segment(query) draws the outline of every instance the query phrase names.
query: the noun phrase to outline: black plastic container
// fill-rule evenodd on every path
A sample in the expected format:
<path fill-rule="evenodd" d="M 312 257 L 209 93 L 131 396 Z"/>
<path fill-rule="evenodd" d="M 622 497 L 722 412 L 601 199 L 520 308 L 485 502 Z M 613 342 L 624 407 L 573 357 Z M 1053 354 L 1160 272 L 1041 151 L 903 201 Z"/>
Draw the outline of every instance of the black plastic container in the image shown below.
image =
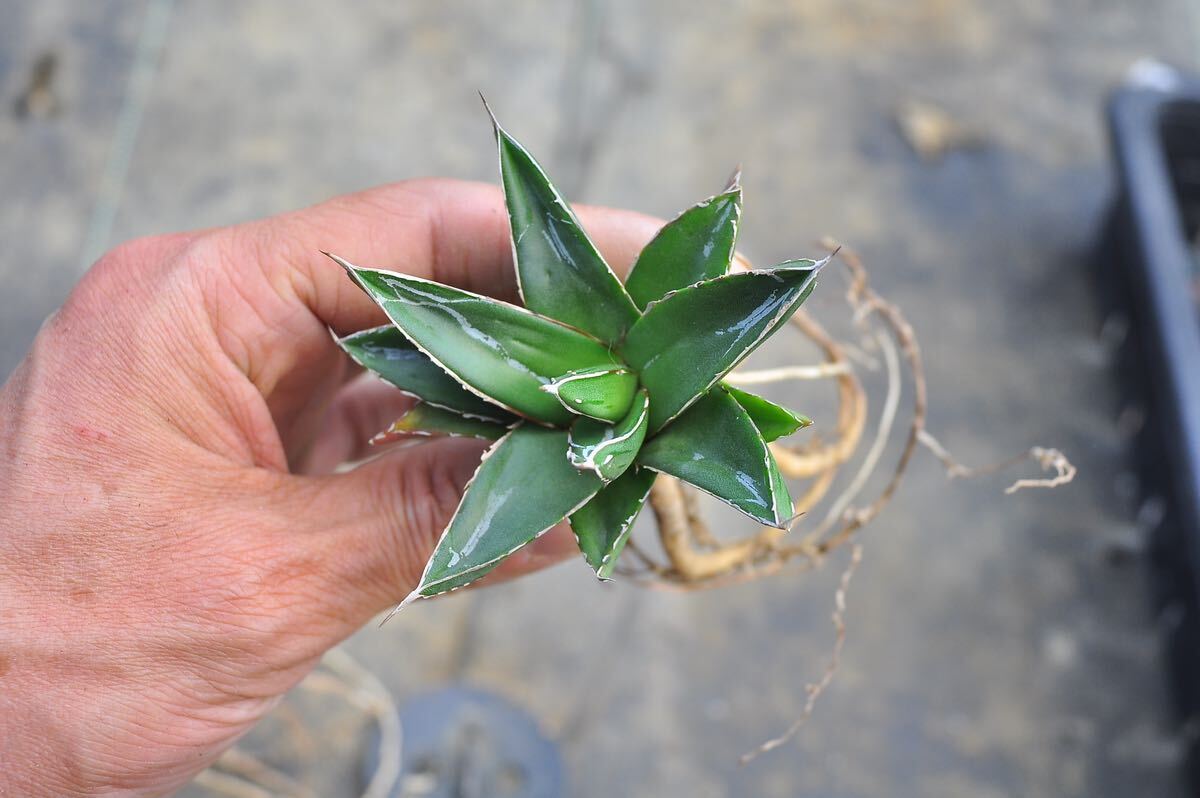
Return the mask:
<path fill-rule="evenodd" d="M 1122 88 L 1114 93 L 1108 106 L 1108 120 L 1119 191 L 1097 261 L 1101 281 L 1115 305 L 1130 316 L 1132 324 L 1122 363 L 1126 386 L 1146 411 L 1135 454 L 1147 496 L 1161 497 L 1164 511 L 1150 543 L 1156 605 L 1160 612 L 1174 693 L 1184 728 L 1195 729 L 1200 722 L 1200 290 L 1196 242 L 1200 236 L 1200 83 L 1163 72 L 1157 85 Z M 1187 742 L 1186 763 L 1193 786 L 1200 792 L 1200 747 L 1194 734 L 1182 735 Z"/>

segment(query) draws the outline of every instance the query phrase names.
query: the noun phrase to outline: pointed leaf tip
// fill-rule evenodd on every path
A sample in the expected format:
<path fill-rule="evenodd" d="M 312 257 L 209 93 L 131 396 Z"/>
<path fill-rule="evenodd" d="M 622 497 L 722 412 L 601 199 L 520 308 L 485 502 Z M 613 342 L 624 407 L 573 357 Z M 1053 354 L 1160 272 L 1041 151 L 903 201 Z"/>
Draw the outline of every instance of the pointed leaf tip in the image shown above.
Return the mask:
<path fill-rule="evenodd" d="M 771 442 L 791 434 L 804 427 L 811 425 L 812 421 L 807 417 L 793 412 L 760 396 L 723 383 L 722 388 L 728 392 L 747 412 L 766 442 Z"/>
<path fill-rule="evenodd" d="M 726 185 L 724 191 L 727 192 L 740 188 L 740 183 L 742 175 L 742 164 L 738 163 L 726 182 Z"/>
<path fill-rule="evenodd" d="M 424 597 L 418 591 L 414 590 L 385 615 L 378 625 L 379 627 L 383 626 L 407 606 L 413 603 L 417 600 Z"/>
<path fill-rule="evenodd" d="M 350 262 L 339 256 L 328 251 L 320 250 L 321 253 L 332 260 L 344 270 L 356 284 L 361 286 L 355 274 L 355 267 Z"/>
<path fill-rule="evenodd" d="M 568 204 L 533 157 L 518 141 L 496 125 L 501 178 L 510 223 L 519 289 L 526 308 L 581 330 L 611 344 L 620 340 L 639 314 L 624 287 L 603 258 Z"/>
<path fill-rule="evenodd" d="M 492 123 L 494 130 L 498 131 L 500 128 L 497 118 L 486 98 L 481 90 L 477 90 L 478 95 Z"/>
<path fill-rule="evenodd" d="M 736 244 L 741 211 L 741 189 L 734 184 L 724 191 L 693 206 L 662 227 L 639 254 L 627 278 L 626 287 L 638 308 L 646 312 L 651 304 L 663 299 L 670 293 L 705 280 L 725 275 L 729 270 Z"/>

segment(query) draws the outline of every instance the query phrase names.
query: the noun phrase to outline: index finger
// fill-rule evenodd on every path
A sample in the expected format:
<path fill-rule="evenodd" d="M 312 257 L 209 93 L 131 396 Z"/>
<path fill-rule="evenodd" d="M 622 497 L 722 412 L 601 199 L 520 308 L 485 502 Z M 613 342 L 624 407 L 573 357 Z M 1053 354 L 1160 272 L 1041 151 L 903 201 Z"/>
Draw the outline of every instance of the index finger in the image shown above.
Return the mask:
<path fill-rule="evenodd" d="M 320 251 L 330 251 L 358 265 L 404 272 L 509 301 L 517 301 L 509 223 L 500 188 L 488 184 L 444 179 L 422 179 L 387 185 L 324 202 L 313 207 L 235 228 L 260 251 L 265 241 L 275 248 L 273 282 L 286 279 L 296 294 L 321 322 L 343 334 L 384 321 L 376 306 Z M 577 215 L 605 258 L 618 274 L 623 274 L 641 249 L 663 222 L 637 212 L 576 205 Z"/>

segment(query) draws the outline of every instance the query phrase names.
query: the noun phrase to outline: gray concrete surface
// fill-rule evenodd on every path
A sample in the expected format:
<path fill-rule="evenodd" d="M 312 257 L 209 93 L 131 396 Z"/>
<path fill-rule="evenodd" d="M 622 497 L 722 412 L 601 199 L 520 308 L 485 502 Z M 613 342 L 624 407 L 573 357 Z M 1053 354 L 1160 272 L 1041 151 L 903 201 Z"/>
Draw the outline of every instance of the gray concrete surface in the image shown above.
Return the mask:
<path fill-rule="evenodd" d="M 1176 796 L 1179 740 L 1168 721 L 1131 488 L 1109 360 L 1086 260 L 1110 187 L 1099 114 L 1105 89 L 1143 54 L 1197 66 L 1200 19 L 1187 1 L 891 0 L 713 3 L 577 0 L 571 3 L 394 3 L 0 0 L 0 375 L 15 365 L 43 319 L 102 248 L 130 236 L 251 219 L 382 181 L 428 174 L 495 180 L 490 132 L 473 92 L 482 88 L 507 125 L 537 153 L 574 198 L 668 215 L 717 188 L 735 162 L 744 164 L 747 205 L 742 243 L 760 262 L 811 253 L 813 238 L 830 233 L 858 247 L 872 266 L 877 287 L 906 309 L 924 343 L 932 397 L 931 428 L 967 462 L 995 461 L 1038 441 L 1068 450 L 1083 473 L 1061 492 L 1002 496 L 1003 479 L 949 485 L 929 458 L 920 458 L 889 514 L 864 534 L 865 558 L 849 598 L 849 636 L 839 677 L 796 742 L 739 769 L 736 756 L 789 724 L 831 648 L 829 611 L 840 562 L 820 572 L 691 596 L 598 585 L 577 562 L 516 584 L 416 606 L 383 629 L 364 629 L 348 646 L 401 700 L 455 679 L 493 690 L 531 711 L 562 746 L 574 796 Z M 289 704 L 290 728 L 307 747 L 275 755 L 327 795 L 349 795 L 366 731 L 301 698 Z M 920 161 L 899 136 L 891 112 L 909 99 L 935 103 L 985 137 L 984 147 Z M 55 114 L 18 116 L 14 110 L 42 53 L 56 53 Z M 813 300 L 822 316 L 839 313 L 836 288 Z M 820 406 L 805 387 L 787 398 L 801 409 Z"/>

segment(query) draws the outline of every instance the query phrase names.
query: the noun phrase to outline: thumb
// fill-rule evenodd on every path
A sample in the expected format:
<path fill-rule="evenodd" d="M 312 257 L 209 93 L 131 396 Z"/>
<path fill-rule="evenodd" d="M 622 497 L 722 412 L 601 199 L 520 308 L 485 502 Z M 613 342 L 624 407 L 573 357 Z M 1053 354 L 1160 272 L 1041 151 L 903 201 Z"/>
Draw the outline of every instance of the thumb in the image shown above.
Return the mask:
<path fill-rule="evenodd" d="M 380 611 L 394 606 L 416 588 L 427 562 L 457 508 L 463 492 L 479 464 L 488 443 L 468 438 L 444 438 L 400 446 L 350 472 L 328 476 L 293 478 L 308 500 L 295 503 L 317 516 L 306 520 L 303 527 L 320 526 L 309 538 L 322 552 L 328 589 L 321 591 L 322 599 L 339 606 L 326 607 L 358 626 Z M 562 524 L 514 554 L 480 583 L 494 583 L 560 562 L 576 549 L 568 525 Z"/>

